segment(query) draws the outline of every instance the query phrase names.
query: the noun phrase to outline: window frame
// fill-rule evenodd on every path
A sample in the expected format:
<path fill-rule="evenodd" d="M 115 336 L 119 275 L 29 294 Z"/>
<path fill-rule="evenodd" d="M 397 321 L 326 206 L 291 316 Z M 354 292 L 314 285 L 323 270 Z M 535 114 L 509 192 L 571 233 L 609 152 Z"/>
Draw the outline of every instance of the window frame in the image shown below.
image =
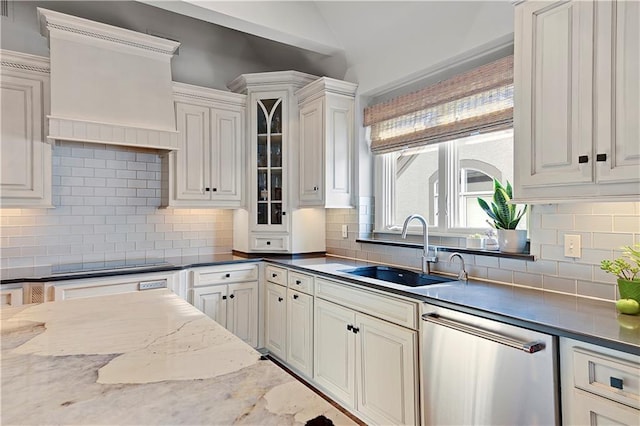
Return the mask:
<path fill-rule="evenodd" d="M 491 164 L 468 159 L 462 161 L 472 167 L 456 166 L 458 162 L 454 141 L 438 143 L 438 206 L 433 215 L 437 223 L 432 223 L 431 216 L 427 218 L 430 235 L 448 237 L 465 237 L 471 234 L 486 233 L 490 227 L 454 227 L 456 219 L 456 214 L 460 214 L 460 194 L 461 184 L 457 175 L 462 168 L 478 170 L 483 173 L 492 172 L 501 182 L 503 172 Z M 403 219 L 396 218 L 396 173 L 397 157 L 401 151 L 397 151 L 389 153 L 374 155 L 374 176 L 375 216 L 373 234 L 399 234 L 402 230 Z M 422 227 L 414 222 L 409 225 L 408 233 L 422 235 Z M 479 169 L 481 163 L 488 165 L 485 170 Z M 528 216 L 525 229 L 529 229 Z"/>

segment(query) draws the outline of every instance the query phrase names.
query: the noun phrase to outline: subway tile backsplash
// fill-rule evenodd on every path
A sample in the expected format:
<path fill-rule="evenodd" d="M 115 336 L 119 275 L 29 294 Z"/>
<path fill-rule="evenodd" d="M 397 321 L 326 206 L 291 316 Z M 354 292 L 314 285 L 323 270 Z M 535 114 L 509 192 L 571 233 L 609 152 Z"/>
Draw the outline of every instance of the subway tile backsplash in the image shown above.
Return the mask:
<path fill-rule="evenodd" d="M 615 277 L 600 270 L 600 261 L 620 256 L 622 246 L 640 242 L 640 202 L 616 202 L 612 203 L 575 203 L 539 205 L 532 206 L 530 221 L 531 253 L 536 256 L 536 261 L 529 261 L 473 255 L 463 255 L 470 277 L 570 294 L 614 301 L 617 297 Z M 416 268 L 420 267 L 421 250 L 361 243 L 355 241 L 358 236 L 366 237 L 373 227 L 373 198 L 361 197 L 357 209 L 327 210 L 327 252 L 341 256 Z M 581 257 L 575 259 L 564 256 L 564 234 L 581 235 Z M 433 269 L 457 274 L 459 264 L 452 265 L 447 261 L 449 253 L 439 253 L 439 261 Z M 464 239 L 434 236 L 429 239 L 434 244 L 464 246 Z M 342 224 L 349 224 L 349 239 L 342 239 L 339 231 Z"/>
<path fill-rule="evenodd" d="M 53 209 L 0 209 L 1 268 L 84 262 L 95 262 L 126 259 L 146 259 L 175 256 L 200 255 L 232 252 L 232 214 L 231 210 L 205 209 L 160 209 L 161 173 L 161 160 L 158 152 L 151 150 L 60 141 L 53 149 Z"/>

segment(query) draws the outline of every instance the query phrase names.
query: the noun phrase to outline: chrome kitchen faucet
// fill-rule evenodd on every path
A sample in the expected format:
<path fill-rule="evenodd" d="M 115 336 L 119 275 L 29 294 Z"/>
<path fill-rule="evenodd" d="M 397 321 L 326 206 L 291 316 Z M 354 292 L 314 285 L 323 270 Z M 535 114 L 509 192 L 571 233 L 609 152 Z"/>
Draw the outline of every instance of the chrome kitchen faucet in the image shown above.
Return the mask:
<path fill-rule="evenodd" d="M 424 240 L 423 244 L 422 267 L 422 273 L 430 274 L 430 262 L 437 263 L 437 255 L 429 256 L 428 235 L 428 224 L 426 219 L 421 215 L 417 214 L 413 214 L 406 218 L 403 227 L 402 234 L 402 238 L 406 239 L 408 227 L 409 222 L 414 219 L 418 220 L 422 224 Z"/>

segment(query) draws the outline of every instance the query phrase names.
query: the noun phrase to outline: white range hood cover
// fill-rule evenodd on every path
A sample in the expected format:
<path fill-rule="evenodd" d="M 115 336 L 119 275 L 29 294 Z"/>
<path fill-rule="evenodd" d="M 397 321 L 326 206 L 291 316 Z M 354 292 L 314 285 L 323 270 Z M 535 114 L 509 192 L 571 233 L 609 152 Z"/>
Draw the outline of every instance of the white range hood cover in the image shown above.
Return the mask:
<path fill-rule="evenodd" d="M 66 140 L 133 146 L 162 149 L 176 149 L 178 144 L 172 95 L 171 58 L 180 43 L 44 9 L 37 8 L 41 34 L 49 39 L 51 76 L 51 114 L 49 118 L 49 139 Z"/>

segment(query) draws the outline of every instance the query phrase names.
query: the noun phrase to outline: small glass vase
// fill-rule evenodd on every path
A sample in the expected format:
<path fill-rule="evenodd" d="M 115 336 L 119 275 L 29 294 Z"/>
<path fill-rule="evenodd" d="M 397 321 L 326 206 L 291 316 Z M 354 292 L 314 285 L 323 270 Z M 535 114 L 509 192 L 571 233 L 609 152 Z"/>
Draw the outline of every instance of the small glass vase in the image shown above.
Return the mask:
<path fill-rule="evenodd" d="M 640 280 L 628 280 L 619 278 L 617 279 L 618 287 L 618 292 L 620 296 L 620 299 L 634 299 L 640 303 Z"/>

